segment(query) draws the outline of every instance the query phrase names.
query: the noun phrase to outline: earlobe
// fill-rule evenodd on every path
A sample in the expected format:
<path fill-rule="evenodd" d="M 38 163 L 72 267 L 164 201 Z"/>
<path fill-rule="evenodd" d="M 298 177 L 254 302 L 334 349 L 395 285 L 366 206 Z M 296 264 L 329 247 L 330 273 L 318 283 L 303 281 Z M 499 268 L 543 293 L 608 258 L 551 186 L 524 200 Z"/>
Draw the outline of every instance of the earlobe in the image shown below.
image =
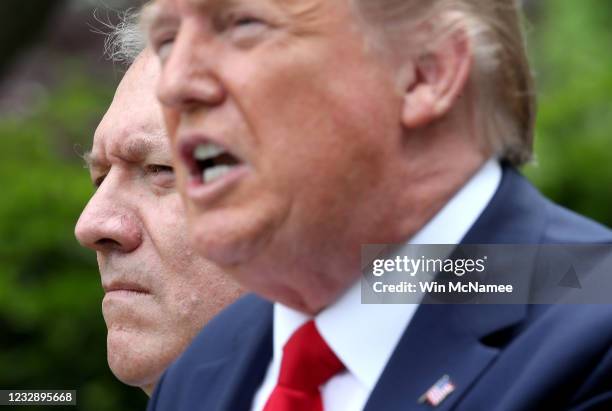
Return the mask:
<path fill-rule="evenodd" d="M 425 54 L 413 61 L 413 72 L 412 81 L 404 84 L 404 98 L 402 114 L 402 122 L 406 128 L 416 128 L 423 127 L 444 116 L 451 110 L 456 100 L 462 93 L 467 83 L 472 66 L 472 57 L 471 44 L 467 33 L 463 30 L 457 30 L 439 42 Z"/>
<path fill-rule="evenodd" d="M 423 127 L 433 121 L 436 117 L 434 113 L 435 109 L 435 97 L 431 88 L 424 86 L 421 83 L 407 92 L 404 97 L 404 104 L 402 112 L 402 122 L 406 128 L 418 128 Z"/>

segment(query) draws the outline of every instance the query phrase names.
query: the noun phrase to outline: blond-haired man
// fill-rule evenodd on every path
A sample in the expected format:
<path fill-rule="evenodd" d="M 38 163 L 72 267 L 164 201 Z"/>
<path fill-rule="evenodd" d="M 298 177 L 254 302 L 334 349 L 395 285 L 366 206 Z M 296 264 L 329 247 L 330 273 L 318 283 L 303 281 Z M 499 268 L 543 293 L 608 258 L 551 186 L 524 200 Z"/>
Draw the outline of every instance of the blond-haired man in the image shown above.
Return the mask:
<path fill-rule="evenodd" d="M 364 244 L 612 242 L 611 231 L 548 202 L 514 169 L 530 156 L 534 116 L 533 94 L 515 0 L 235 0 L 157 0 L 150 15 L 150 39 L 163 68 L 158 93 L 176 158 L 179 184 L 187 207 L 192 241 L 198 251 L 224 268 L 237 281 L 266 299 L 251 296 L 238 302 L 209 325 L 163 379 L 149 405 L 151 410 L 253 410 L 257 411 L 354 410 L 486 410 L 589 409 L 609 401 L 612 364 L 612 310 L 609 306 L 449 305 L 361 305 L 360 248 Z"/>

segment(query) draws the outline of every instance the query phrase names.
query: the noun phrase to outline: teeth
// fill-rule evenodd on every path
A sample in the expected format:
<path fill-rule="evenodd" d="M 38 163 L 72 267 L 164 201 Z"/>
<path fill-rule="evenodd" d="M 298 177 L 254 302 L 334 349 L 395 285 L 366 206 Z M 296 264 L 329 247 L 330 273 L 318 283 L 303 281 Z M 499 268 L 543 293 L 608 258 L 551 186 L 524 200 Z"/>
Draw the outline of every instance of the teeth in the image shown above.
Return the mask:
<path fill-rule="evenodd" d="M 220 165 L 208 168 L 203 172 L 203 180 L 204 184 L 211 183 L 224 176 L 232 169 L 232 166 L 226 165 Z"/>
<path fill-rule="evenodd" d="M 225 152 L 225 150 L 219 146 L 211 143 L 201 144 L 197 146 L 194 152 L 194 158 L 198 161 L 202 161 L 210 159 L 218 156 Z"/>

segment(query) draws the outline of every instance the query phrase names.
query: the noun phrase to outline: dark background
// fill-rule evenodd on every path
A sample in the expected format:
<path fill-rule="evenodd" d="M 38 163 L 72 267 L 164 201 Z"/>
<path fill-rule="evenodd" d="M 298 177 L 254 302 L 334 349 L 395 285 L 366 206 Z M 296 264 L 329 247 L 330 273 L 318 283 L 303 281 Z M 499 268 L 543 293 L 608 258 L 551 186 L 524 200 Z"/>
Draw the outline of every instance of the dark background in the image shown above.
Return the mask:
<path fill-rule="evenodd" d="M 114 21 L 117 12 L 140 3 L 127 0 L 1 0 L 0 13 L 0 196 L 0 389 L 78 389 L 78 410 L 96 411 L 143 410 L 147 399 L 140 390 L 127 387 L 113 378 L 106 363 L 106 332 L 100 308 L 102 294 L 94 253 L 80 248 L 74 238 L 73 226 L 93 190 L 80 156 L 90 146 L 93 132 L 108 104 L 124 69 L 115 67 L 102 56 L 104 37 L 95 31 L 105 31 L 103 22 Z M 532 0 L 527 2 L 530 52 L 537 76 L 540 105 L 536 144 L 537 161 L 524 170 L 549 197 L 570 208 L 612 227 L 612 2 L 605 0 Z"/>

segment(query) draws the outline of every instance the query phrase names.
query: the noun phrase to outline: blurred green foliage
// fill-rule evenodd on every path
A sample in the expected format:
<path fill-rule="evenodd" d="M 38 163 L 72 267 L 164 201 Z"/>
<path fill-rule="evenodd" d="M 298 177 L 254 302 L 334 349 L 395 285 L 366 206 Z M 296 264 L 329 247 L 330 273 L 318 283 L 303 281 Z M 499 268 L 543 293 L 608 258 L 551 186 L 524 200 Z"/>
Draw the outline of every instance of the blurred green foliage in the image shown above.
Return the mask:
<path fill-rule="evenodd" d="M 0 209 L 0 388 L 61 388 L 78 390 L 78 411 L 143 410 L 147 399 L 138 389 L 128 388 L 113 378 L 106 364 L 106 331 L 100 305 L 102 294 L 93 252 L 81 249 L 74 238 L 73 227 L 93 188 L 80 156 L 89 145 L 95 125 L 110 102 L 114 86 L 87 75 L 81 67 L 66 67 L 63 80 L 29 114 L 0 120 L 0 180 L 2 188 Z M 537 166 L 528 166 L 525 171 L 548 196 L 576 211 L 587 215 L 612 226 L 612 54 L 609 49 L 612 42 L 612 3 L 601 0 L 535 0 L 536 12 L 530 35 L 531 52 L 536 68 L 540 92 L 540 110 L 536 139 Z"/>
<path fill-rule="evenodd" d="M 101 83 L 84 75 L 82 67 L 66 66 L 64 80 L 26 116 L 5 118 L 0 122 L 0 173 L 3 193 L 0 203 L 0 235 L 2 239 L 0 250 L 0 388 L 5 389 L 77 389 L 78 409 L 92 411 L 143 410 L 147 398 L 140 390 L 120 384 L 110 372 L 106 363 L 106 329 L 101 313 L 102 292 L 94 253 L 81 248 L 74 238 L 73 228 L 79 214 L 92 192 L 92 186 L 80 155 L 89 147 L 95 126 L 111 99 L 114 85 Z"/>
<path fill-rule="evenodd" d="M 576 211 L 612 227 L 612 24 L 612 2 L 600 0 L 549 0 L 539 5 L 538 20 L 534 23 L 530 34 L 532 59 L 535 64 L 540 106 L 536 134 L 536 165 L 525 168 L 526 173 L 547 196 Z"/>

